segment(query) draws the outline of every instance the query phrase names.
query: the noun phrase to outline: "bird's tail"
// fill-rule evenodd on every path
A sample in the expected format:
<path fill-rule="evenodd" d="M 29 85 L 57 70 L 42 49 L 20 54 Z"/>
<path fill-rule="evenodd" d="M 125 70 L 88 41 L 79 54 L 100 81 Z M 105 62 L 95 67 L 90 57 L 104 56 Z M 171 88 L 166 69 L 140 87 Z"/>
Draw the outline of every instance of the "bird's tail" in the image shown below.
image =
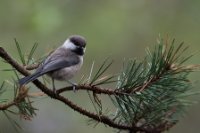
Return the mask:
<path fill-rule="evenodd" d="M 20 78 L 18 82 L 19 84 L 21 86 L 35 80 L 40 76 L 42 75 L 40 73 L 36 73 L 34 74 L 33 74 L 29 76 L 25 77 L 21 79 Z"/>

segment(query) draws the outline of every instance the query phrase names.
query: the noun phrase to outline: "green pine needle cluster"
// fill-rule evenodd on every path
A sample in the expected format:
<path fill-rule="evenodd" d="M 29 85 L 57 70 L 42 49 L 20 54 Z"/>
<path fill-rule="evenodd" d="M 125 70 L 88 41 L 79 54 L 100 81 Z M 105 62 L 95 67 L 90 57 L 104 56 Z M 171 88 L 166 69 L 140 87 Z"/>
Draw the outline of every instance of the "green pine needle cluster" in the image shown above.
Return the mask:
<path fill-rule="evenodd" d="M 177 123 L 180 117 L 184 112 L 186 108 L 191 102 L 187 100 L 187 96 L 192 95 L 191 91 L 192 85 L 188 78 L 188 74 L 189 74 L 193 71 L 195 66 L 186 67 L 182 64 L 192 56 L 184 57 L 182 56 L 188 47 L 184 47 L 182 43 L 176 47 L 174 46 L 175 40 L 171 42 L 167 39 L 159 39 L 157 44 L 153 52 L 147 51 L 147 55 L 144 61 L 140 62 L 134 60 L 130 60 L 126 63 L 125 63 L 122 71 L 118 78 L 117 91 L 126 92 L 130 95 L 116 95 L 114 100 L 112 97 L 112 100 L 117 108 L 117 111 L 114 120 L 121 124 L 127 124 L 132 125 L 146 129 L 157 129 L 161 128 L 165 130 Z"/>
<path fill-rule="evenodd" d="M 29 55 L 22 54 L 25 52 L 22 52 L 21 47 L 19 43 L 16 39 L 14 39 L 17 50 L 18 53 L 21 61 L 23 65 L 28 65 L 34 62 L 34 60 L 33 56 L 38 46 L 38 43 L 34 43 L 34 44 L 31 49 L 29 53 L 27 54 Z"/>
<path fill-rule="evenodd" d="M 116 82 L 115 78 L 117 77 L 114 75 L 106 75 L 105 77 L 105 72 L 107 72 L 107 71 L 111 66 L 113 63 L 113 61 L 111 60 L 109 60 L 109 58 L 105 59 L 104 61 L 99 67 L 96 72 L 93 72 L 94 65 L 94 61 L 91 68 L 90 73 L 87 79 L 84 79 L 86 80 L 82 83 L 86 84 L 86 83 L 92 86 L 98 86 L 108 84 L 115 82 Z"/>

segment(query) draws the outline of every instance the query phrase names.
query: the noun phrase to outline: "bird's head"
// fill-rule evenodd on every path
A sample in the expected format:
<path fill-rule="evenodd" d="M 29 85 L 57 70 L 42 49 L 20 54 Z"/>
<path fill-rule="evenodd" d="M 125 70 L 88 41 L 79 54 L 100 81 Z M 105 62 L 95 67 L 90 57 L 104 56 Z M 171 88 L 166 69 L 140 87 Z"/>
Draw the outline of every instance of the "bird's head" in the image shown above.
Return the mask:
<path fill-rule="evenodd" d="M 86 43 L 86 41 L 84 37 L 77 35 L 73 35 L 71 36 L 64 42 L 63 46 L 67 49 L 72 50 L 70 51 L 74 52 L 79 55 L 83 55 L 85 51 Z"/>

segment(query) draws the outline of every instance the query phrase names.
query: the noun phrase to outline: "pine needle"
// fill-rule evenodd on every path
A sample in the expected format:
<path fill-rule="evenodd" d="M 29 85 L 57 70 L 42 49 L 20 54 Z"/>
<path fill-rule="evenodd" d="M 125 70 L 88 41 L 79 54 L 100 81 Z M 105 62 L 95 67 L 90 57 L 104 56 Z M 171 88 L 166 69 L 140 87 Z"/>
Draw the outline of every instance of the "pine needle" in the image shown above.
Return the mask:
<path fill-rule="evenodd" d="M 14 39 L 17 50 L 21 61 L 23 65 L 26 65 L 24 54 L 22 53 L 21 46 L 20 46 L 18 41 L 15 39 Z"/>

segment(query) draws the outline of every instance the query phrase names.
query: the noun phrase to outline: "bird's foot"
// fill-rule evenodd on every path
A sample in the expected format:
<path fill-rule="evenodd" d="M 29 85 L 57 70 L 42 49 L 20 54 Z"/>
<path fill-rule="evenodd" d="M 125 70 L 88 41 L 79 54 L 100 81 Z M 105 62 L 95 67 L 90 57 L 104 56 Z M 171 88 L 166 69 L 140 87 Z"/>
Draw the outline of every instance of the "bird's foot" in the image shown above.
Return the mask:
<path fill-rule="evenodd" d="M 57 97 L 58 94 L 56 90 L 54 79 L 52 77 L 52 82 L 53 92 Z"/>
<path fill-rule="evenodd" d="M 76 92 L 76 88 L 78 84 L 73 82 L 69 80 L 67 82 L 73 86 L 73 91 Z"/>
<path fill-rule="evenodd" d="M 75 94 L 76 90 L 76 86 L 78 85 L 73 85 L 73 91 Z"/>
<path fill-rule="evenodd" d="M 59 94 L 59 92 L 58 94 L 55 88 L 53 88 L 53 92 L 55 96 L 58 96 Z"/>

